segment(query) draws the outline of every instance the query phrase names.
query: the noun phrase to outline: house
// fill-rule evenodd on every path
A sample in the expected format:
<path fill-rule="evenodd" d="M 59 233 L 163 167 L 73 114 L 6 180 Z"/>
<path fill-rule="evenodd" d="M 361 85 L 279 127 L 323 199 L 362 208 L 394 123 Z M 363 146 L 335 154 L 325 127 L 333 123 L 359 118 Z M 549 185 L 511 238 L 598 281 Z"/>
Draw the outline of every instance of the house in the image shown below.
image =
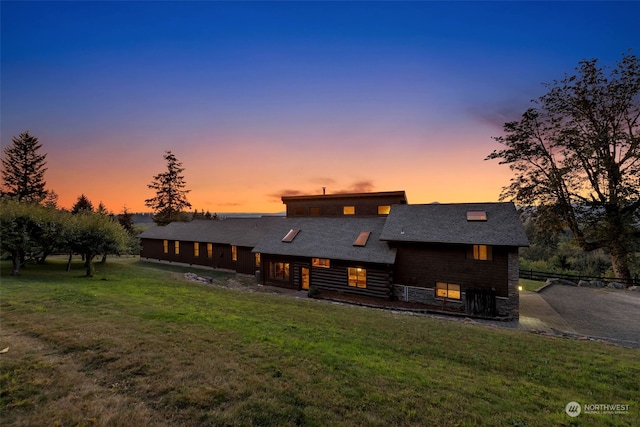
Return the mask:
<path fill-rule="evenodd" d="M 141 233 L 141 258 L 203 266 L 219 269 L 226 269 L 245 274 L 254 274 L 261 266 L 260 254 L 252 252 L 253 248 L 276 223 L 285 221 L 283 217 L 276 217 L 265 216 L 257 218 L 230 218 L 222 220 L 196 220 L 189 222 L 174 222 L 164 226 L 155 226 Z"/>
<path fill-rule="evenodd" d="M 513 203 L 408 204 L 404 191 L 281 197 L 287 212 L 287 218 L 228 219 L 223 221 L 196 221 L 153 228 L 142 234 L 142 257 L 231 269 L 240 273 L 255 274 L 261 284 L 300 290 L 314 288 L 320 292 L 355 296 L 422 305 L 431 309 L 453 310 L 470 315 L 493 317 L 518 317 L 518 249 L 529 244 Z"/>

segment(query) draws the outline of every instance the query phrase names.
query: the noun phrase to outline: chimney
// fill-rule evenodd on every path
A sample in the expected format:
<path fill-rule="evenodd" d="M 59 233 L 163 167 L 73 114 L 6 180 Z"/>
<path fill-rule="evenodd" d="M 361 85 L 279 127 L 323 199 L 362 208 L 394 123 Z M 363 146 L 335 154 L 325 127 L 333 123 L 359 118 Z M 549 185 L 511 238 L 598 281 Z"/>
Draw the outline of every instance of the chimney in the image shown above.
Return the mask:
<path fill-rule="evenodd" d="M 326 195 L 326 187 L 322 187 L 323 193 L 323 195 Z"/>

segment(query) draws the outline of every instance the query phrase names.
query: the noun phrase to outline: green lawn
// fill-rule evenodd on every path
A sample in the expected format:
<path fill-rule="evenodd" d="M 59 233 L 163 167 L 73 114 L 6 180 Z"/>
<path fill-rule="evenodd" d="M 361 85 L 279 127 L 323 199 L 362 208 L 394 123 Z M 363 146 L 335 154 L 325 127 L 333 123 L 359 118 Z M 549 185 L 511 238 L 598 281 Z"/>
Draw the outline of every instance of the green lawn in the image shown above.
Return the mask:
<path fill-rule="evenodd" d="M 2 263 L 0 349 L 10 347 L 8 352 L 0 355 L 0 417 L 3 425 L 216 426 L 358 426 L 468 426 L 639 425 L 640 351 L 600 343 L 542 336 L 530 333 L 259 292 L 247 292 L 186 282 L 181 274 L 189 269 L 145 263 L 130 259 L 109 259 L 106 265 L 96 264 L 95 278 L 85 278 L 79 261 L 66 273 L 63 261 L 25 268 L 17 278 L 8 276 L 9 265 Z M 563 411 L 570 400 L 586 404 L 630 404 L 629 413 L 613 415 L 587 414 L 572 419 Z M 199 270 L 221 285 L 236 275 Z"/>
<path fill-rule="evenodd" d="M 541 287 L 545 285 L 545 281 L 538 281 L 526 279 L 522 279 L 519 279 L 519 286 L 521 286 L 523 290 L 530 291 L 535 291 Z"/>

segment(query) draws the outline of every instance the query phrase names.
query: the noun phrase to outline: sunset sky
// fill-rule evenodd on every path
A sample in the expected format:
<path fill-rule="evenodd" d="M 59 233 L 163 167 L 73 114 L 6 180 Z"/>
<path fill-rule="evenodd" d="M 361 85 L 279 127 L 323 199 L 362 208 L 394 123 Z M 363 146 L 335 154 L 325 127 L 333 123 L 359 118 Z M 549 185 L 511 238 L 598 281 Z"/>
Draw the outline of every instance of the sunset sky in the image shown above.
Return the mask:
<path fill-rule="evenodd" d="M 483 158 L 499 146 L 491 137 L 500 135 L 504 121 L 517 119 L 544 90 L 543 84 L 573 72 L 581 59 L 599 58 L 603 65 L 614 65 L 629 48 L 638 55 L 640 2 L 90 2 L 1 2 L 1 146 L 11 145 L 11 138 L 28 129 L 39 139 L 47 156 L 46 187 L 58 193 L 61 207 L 69 207 L 84 193 L 96 206 L 101 200 L 113 213 L 148 211 L 143 200 L 155 196 L 147 187 L 155 174 L 165 171 L 164 151 L 170 149 L 184 165 L 189 199 L 195 209 L 213 212 L 283 212 L 281 195 L 333 193 L 348 191 L 406 191 L 409 203 L 495 201 L 512 175 L 507 167 Z"/>

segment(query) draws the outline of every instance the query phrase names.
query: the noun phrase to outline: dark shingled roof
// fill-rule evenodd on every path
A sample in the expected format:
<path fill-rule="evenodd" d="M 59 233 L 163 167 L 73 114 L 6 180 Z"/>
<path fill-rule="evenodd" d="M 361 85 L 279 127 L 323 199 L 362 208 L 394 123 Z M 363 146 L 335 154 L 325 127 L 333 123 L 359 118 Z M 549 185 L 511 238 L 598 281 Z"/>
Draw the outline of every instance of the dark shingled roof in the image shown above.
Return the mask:
<path fill-rule="evenodd" d="M 254 247 L 271 229 L 274 225 L 285 222 L 284 217 L 260 217 L 258 218 L 230 218 L 222 220 L 196 220 L 189 222 L 174 222 L 164 226 L 155 226 L 141 233 L 140 238 L 216 243 L 247 247 Z"/>
<path fill-rule="evenodd" d="M 530 246 L 518 214 L 513 203 L 462 203 L 455 204 L 393 205 L 380 238 L 386 241 L 471 244 L 480 244 L 500 246 L 514 246 L 521 247 Z M 487 215 L 487 221 L 467 221 L 467 211 L 485 211 Z"/>
<path fill-rule="evenodd" d="M 258 244 L 253 251 L 268 254 L 311 257 L 356 261 L 387 264 L 391 264 L 395 262 L 396 251 L 388 246 L 386 242 L 380 241 L 380 234 L 383 228 L 386 217 L 311 218 L 287 218 L 283 223 L 275 225 L 271 231 Z M 371 234 L 365 246 L 354 246 L 353 244 L 361 231 L 370 231 Z M 301 230 L 291 242 L 282 242 L 283 237 L 292 229 Z"/>

